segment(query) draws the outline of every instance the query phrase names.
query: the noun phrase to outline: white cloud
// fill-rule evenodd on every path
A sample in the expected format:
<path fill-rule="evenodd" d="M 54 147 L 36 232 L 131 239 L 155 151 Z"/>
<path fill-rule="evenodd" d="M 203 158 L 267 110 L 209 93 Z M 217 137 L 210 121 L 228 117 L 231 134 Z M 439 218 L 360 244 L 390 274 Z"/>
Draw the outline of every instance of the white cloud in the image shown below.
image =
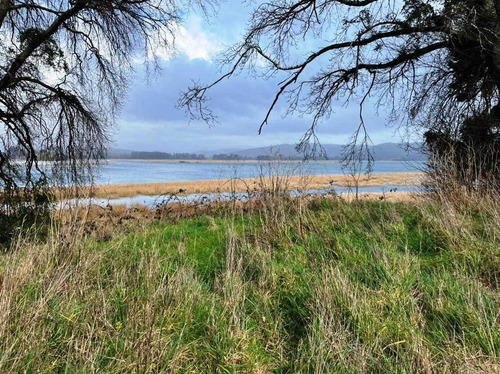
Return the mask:
<path fill-rule="evenodd" d="M 163 30 L 162 38 L 168 41 L 168 45 L 173 44 L 173 49 L 163 45 L 158 42 L 156 45 L 156 49 L 151 53 L 160 58 L 165 61 L 170 61 L 176 55 L 183 54 L 187 56 L 189 60 L 200 59 L 211 62 L 216 53 L 222 49 L 222 40 L 217 36 L 203 30 L 203 21 L 201 17 L 193 15 L 189 17 L 185 25 L 173 25 L 170 31 Z M 170 34 L 173 33 L 174 37 Z"/>

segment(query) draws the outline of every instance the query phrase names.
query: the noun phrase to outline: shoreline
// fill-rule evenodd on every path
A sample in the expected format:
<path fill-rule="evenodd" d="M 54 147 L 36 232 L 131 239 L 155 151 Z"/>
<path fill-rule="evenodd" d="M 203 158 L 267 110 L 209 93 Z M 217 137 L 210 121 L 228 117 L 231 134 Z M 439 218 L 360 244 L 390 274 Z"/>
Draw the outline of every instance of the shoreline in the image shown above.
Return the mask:
<path fill-rule="evenodd" d="M 276 162 L 276 161 L 288 163 L 312 162 L 317 163 L 330 163 L 339 164 L 343 161 L 339 159 L 308 160 L 298 159 L 263 160 L 252 159 L 236 160 L 218 160 L 206 159 L 202 160 L 188 159 L 139 159 L 117 158 L 111 158 L 102 160 L 103 163 L 123 162 L 127 161 L 130 162 L 163 163 L 171 163 L 175 164 L 179 163 L 186 164 L 250 164 L 261 163 Z M 395 163 L 420 163 L 424 161 L 416 160 L 378 160 L 374 162 Z"/>
<path fill-rule="evenodd" d="M 276 161 L 278 160 L 259 160 L 255 159 L 235 160 L 217 160 L 207 159 L 203 160 L 187 159 L 107 159 L 102 162 L 111 163 L 119 162 L 150 163 L 180 164 L 254 164 L 270 162 Z M 308 160 L 307 162 L 332 163 L 341 163 L 341 160 Z M 291 159 L 289 160 L 286 159 L 277 161 L 285 163 L 297 163 L 304 162 L 304 160 L 296 159 Z"/>
<path fill-rule="evenodd" d="M 203 180 L 155 183 L 119 184 L 99 185 L 81 188 L 77 195 L 72 189 L 59 189 L 56 193 L 59 199 L 78 197 L 91 197 L 107 199 L 133 197 L 143 195 L 147 196 L 166 195 L 176 195 L 183 196 L 193 194 L 228 192 L 244 192 L 279 188 L 284 189 L 320 189 L 331 188 L 336 186 L 345 187 L 353 186 L 352 178 L 347 175 L 335 174 L 331 175 L 293 176 L 285 176 L 277 178 L 248 178 Z M 411 186 L 420 186 L 425 174 L 418 172 L 400 172 L 398 173 L 387 173 L 373 174 L 368 177 L 363 175 L 358 179 L 358 187 L 372 187 L 388 185 Z"/>

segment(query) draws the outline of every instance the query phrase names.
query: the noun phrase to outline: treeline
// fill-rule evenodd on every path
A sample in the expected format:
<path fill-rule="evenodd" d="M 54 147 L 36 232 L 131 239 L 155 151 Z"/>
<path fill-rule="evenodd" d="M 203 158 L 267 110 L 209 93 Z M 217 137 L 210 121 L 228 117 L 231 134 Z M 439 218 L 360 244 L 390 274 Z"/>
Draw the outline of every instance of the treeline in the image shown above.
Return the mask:
<path fill-rule="evenodd" d="M 205 160 L 205 155 L 201 154 L 189 153 L 173 153 L 159 152 L 157 151 L 153 152 L 139 151 L 135 151 L 130 153 L 130 155 L 126 158 L 135 159 L 154 159 L 163 160 L 178 159 L 201 160 Z"/>
<path fill-rule="evenodd" d="M 134 151 L 127 155 L 120 155 L 120 158 L 131 159 L 154 160 L 206 160 L 207 158 L 204 154 L 188 153 L 171 153 L 155 151 L 151 152 L 147 151 Z M 219 154 L 214 154 L 211 158 L 212 160 L 221 161 L 231 161 L 254 160 L 264 161 L 268 160 L 281 159 L 284 157 L 273 155 L 259 155 L 255 157 L 250 157 L 239 155 L 234 153 L 228 154 L 223 153 Z M 286 157 L 286 159 L 300 159 L 299 157 L 295 158 L 291 157 Z"/>
<path fill-rule="evenodd" d="M 249 159 L 249 158 L 235 154 L 215 154 L 212 156 L 212 160 L 232 160 L 230 161 L 239 160 L 245 160 Z"/>
<path fill-rule="evenodd" d="M 297 156 L 286 156 L 286 157 L 278 155 L 258 155 L 255 160 L 262 161 L 282 160 L 301 160 L 304 158 Z"/>
<path fill-rule="evenodd" d="M 215 154 L 212 156 L 212 160 L 232 161 L 245 160 L 251 160 L 266 161 L 282 159 L 293 160 L 301 160 L 301 157 L 285 157 L 278 155 L 259 155 L 255 157 L 251 157 L 243 156 L 236 154 Z"/>

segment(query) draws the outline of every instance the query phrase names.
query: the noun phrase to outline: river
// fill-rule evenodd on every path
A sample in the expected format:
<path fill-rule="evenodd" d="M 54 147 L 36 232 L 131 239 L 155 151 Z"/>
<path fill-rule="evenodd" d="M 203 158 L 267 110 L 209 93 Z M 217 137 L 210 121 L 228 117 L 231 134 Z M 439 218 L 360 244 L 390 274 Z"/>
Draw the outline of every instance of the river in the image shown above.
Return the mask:
<path fill-rule="evenodd" d="M 220 179 L 226 179 L 234 177 L 244 178 L 257 177 L 261 172 L 261 168 L 266 175 L 272 168 L 272 172 L 278 172 L 289 175 L 298 175 L 302 174 L 313 175 L 343 174 L 342 164 L 335 161 L 285 162 L 279 164 L 261 163 L 257 162 L 233 163 L 228 162 L 212 163 L 192 161 L 158 161 L 145 161 L 111 160 L 98 168 L 95 179 L 95 185 L 167 182 Z M 423 162 L 382 161 L 378 161 L 374 163 L 373 173 L 412 172 L 422 171 Z"/>

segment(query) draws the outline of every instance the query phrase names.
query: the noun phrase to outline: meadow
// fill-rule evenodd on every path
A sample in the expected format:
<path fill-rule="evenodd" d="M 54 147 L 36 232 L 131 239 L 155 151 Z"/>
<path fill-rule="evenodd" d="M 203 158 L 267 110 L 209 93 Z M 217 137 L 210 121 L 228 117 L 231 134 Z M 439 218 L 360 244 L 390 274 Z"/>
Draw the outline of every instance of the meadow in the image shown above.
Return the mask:
<path fill-rule="evenodd" d="M 0 372 L 145 372 L 364 373 L 368 372 L 491 373 L 500 371 L 500 201 L 497 196 L 479 196 L 462 192 L 446 199 L 423 197 L 403 202 L 357 200 L 347 201 L 335 196 L 316 198 L 292 198 L 273 193 L 257 202 L 219 204 L 197 210 L 194 214 L 152 214 L 138 208 L 121 211 L 114 209 L 85 210 L 54 217 L 48 239 L 38 242 L 35 236 L 21 235 L 14 249 L 0 256 Z"/>

